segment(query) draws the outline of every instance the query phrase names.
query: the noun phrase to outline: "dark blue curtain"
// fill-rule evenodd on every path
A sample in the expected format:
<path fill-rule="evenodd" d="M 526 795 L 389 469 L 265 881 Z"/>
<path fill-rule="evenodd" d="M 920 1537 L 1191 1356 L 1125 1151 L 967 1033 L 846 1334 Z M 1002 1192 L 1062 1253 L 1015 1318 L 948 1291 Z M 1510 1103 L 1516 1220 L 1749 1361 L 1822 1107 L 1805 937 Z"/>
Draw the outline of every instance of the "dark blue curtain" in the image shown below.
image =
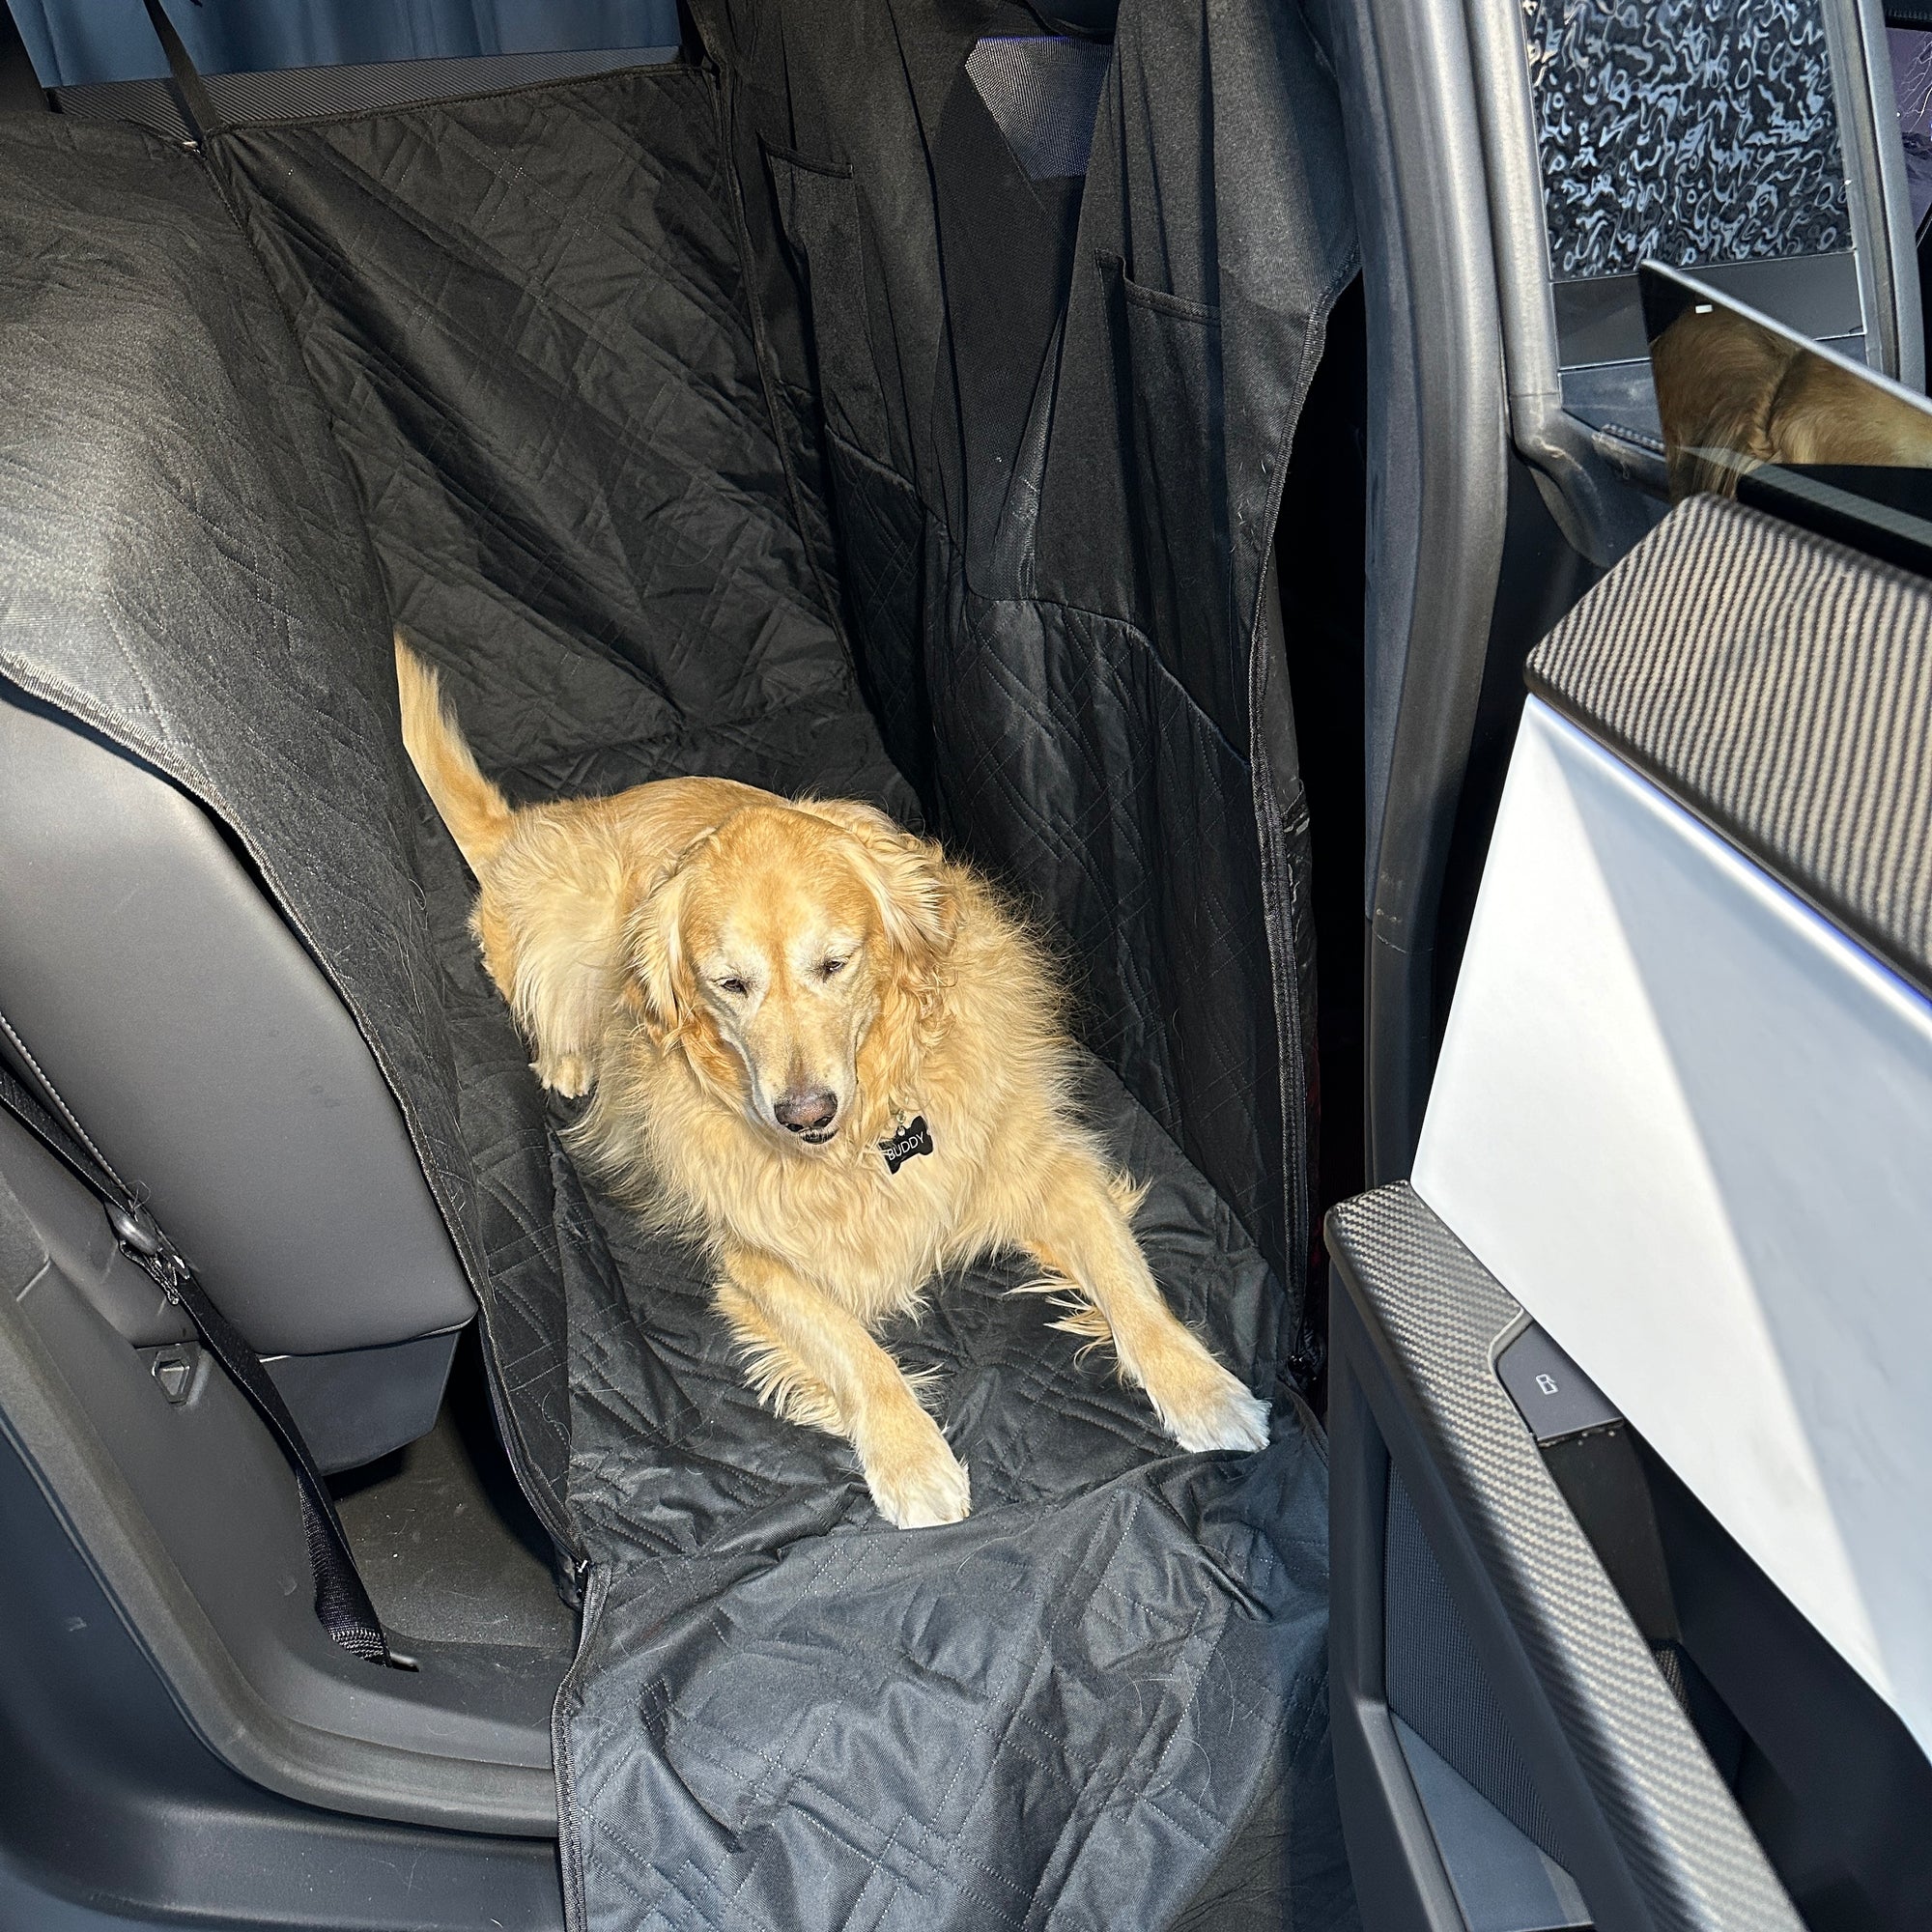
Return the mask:
<path fill-rule="evenodd" d="M 168 10 L 196 66 L 206 72 L 236 72 L 511 53 L 670 46 L 679 41 L 675 0 L 168 0 Z M 8 0 L 40 79 L 46 87 L 161 76 L 167 70 L 140 0 Z"/>

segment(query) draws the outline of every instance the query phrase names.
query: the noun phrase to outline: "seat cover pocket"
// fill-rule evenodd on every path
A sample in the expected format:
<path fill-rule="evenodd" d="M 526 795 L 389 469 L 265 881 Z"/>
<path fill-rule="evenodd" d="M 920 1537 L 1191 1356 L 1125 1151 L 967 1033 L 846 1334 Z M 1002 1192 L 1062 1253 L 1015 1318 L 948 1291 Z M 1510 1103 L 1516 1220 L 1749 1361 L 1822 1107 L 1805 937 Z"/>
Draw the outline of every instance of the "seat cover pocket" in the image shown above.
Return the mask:
<path fill-rule="evenodd" d="M 888 460 L 889 443 L 885 402 L 870 334 L 860 209 L 850 165 L 810 159 L 766 145 L 765 156 L 774 185 L 782 230 L 804 282 L 822 404 L 830 433 L 879 462 Z"/>

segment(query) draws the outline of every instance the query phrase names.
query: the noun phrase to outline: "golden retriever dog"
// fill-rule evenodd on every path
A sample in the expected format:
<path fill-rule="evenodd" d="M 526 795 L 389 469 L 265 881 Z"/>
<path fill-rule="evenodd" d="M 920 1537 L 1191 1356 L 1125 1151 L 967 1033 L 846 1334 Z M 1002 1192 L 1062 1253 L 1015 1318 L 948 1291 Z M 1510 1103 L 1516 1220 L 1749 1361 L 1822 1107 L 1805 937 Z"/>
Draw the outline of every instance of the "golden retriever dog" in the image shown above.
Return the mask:
<path fill-rule="evenodd" d="M 642 784 L 615 796 L 516 807 L 483 775 L 441 700 L 437 675 L 397 638 L 404 738 L 418 774 L 481 887 L 473 921 L 486 965 L 531 1044 L 538 1079 L 563 1095 L 590 1094 L 572 1146 L 613 1191 L 661 1225 L 701 1239 L 718 1266 L 717 1300 L 759 1394 L 786 1417 L 835 1432 L 852 1443 L 880 1514 L 904 1528 L 955 1521 L 969 1514 L 969 1476 L 874 1329 L 914 1305 L 937 1273 L 999 1249 L 1030 1254 L 1041 1273 L 1028 1288 L 1067 1297 L 1065 1328 L 1114 1345 L 1122 1377 L 1144 1389 L 1164 1431 L 1186 1450 L 1256 1450 L 1267 1441 L 1267 1410 L 1164 1302 L 1128 1222 L 1139 1197 L 1071 1109 L 1071 1050 L 1045 955 L 980 878 L 863 803 L 786 800 L 730 781 L 692 778 Z"/>
<path fill-rule="evenodd" d="M 1739 476 L 1763 465 L 1932 468 L 1932 419 L 1924 411 L 1746 318 L 1714 303 L 1694 305 L 1679 316 L 1652 345 L 1653 368 L 1673 499 L 1703 491 L 1734 496 Z"/>

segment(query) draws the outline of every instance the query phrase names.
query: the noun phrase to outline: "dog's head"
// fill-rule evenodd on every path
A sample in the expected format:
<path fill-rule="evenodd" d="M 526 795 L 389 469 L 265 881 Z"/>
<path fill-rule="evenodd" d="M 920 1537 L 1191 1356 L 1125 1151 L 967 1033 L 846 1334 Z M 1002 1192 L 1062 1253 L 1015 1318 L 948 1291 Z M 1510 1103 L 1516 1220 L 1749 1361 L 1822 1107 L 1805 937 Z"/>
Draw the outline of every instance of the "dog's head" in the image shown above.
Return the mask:
<path fill-rule="evenodd" d="M 860 1048 L 884 1009 L 917 998 L 933 984 L 952 939 L 957 909 L 935 847 L 899 830 L 882 813 L 862 805 L 836 802 L 746 807 L 696 842 L 629 920 L 630 995 L 660 1046 L 680 1045 L 701 1080 L 788 1145 L 810 1149 L 833 1141 L 857 1112 Z"/>

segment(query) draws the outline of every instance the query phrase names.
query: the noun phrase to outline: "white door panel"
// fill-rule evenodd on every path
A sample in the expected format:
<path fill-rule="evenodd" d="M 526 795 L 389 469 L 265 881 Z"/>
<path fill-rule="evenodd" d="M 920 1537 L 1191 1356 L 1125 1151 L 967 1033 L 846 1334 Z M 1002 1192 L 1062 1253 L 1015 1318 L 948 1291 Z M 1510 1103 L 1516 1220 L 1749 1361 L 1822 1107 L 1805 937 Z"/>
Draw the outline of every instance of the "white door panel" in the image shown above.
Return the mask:
<path fill-rule="evenodd" d="M 1595 1379 L 1762 1568 L 1932 1750 L 1932 1005 L 1660 791 L 1534 699 L 1524 714 L 1415 1165 L 1415 1190 Z"/>

